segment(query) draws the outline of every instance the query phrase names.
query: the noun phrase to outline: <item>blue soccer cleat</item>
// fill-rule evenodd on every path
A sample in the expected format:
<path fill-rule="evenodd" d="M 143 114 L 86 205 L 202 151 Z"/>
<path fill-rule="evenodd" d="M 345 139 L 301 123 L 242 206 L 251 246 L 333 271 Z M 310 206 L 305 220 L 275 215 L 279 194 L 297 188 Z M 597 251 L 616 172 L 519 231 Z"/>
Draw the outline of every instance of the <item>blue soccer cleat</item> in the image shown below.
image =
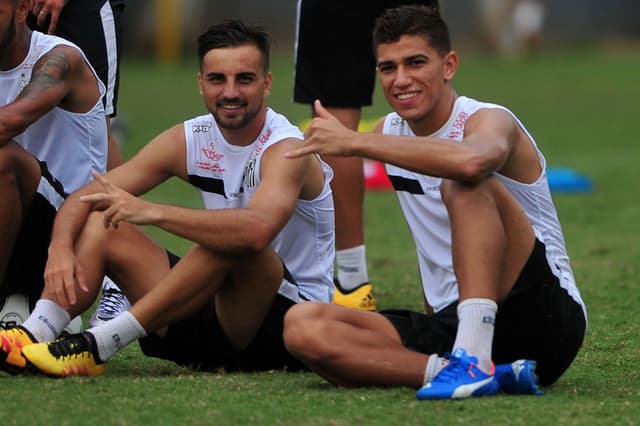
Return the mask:
<path fill-rule="evenodd" d="M 466 398 L 474 396 L 483 396 L 496 394 L 500 389 L 498 382 L 495 378 L 493 371 L 488 374 L 484 372 L 477 367 L 477 358 L 472 356 L 468 356 L 463 349 L 458 348 L 451 354 L 444 355 L 449 361 L 448 363 L 431 382 L 427 384 L 417 391 L 416 396 L 419 400 L 434 399 L 457 399 Z"/>
<path fill-rule="evenodd" d="M 538 378 L 535 372 L 536 361 L 521 359 L 509 364 L 500 364 L 495 366 L 495 377 L 499 384 L 500 390 L 508 394 L 542 395 L 543 393 L 538 386 Z"/>

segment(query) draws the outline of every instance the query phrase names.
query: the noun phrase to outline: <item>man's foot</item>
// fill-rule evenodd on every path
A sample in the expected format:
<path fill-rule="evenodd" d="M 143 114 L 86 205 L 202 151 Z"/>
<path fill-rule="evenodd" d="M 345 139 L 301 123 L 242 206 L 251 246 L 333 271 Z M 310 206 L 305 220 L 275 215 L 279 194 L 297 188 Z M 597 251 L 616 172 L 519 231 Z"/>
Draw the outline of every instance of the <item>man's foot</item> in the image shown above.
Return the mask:
<path fill-rule="evenodd" d="M 23 356 L 42 373 L 57 377 L 63 377 L 75 375 L 86 376 L 94 376 L 103 375 L 107 365 L 98 359 L 95 339 L 91 333 L 85 332 L 83 333 L 64 336 L 53 342 L 32 344 L 23 349 Z"/>
<path fill-rule="evenodd" d="M 346 307 L 366 311 L 375 311 L 377 308 L 377 304 L 372 285 L 369 283 L 365 283 L 350 291 L 347 291 L 341 288 L 340 284 L 337 279 L 334 278 L 335 290 L 332 303 Z"/>
<path fill-rule="evenodd" d="M 509 364 L 500 364 L 495 366 L 495 379 L 498 381 L 501 391 L 508 394 L 542 395 L 543 393 L 538 386 L 538 378 L 535 372 L 536 361 L 522 359 Z"/>
<path fill-rule="evenodd" d="M 130 306 L 129 301 L 119 288 L 106 276 L 103 283 L 102 297 L 97 308 L 90 318 L 89 323 L 89 327 L 95 327 L 118 316 L 121 313 L 127 310 Z"/>
<path fill-rule="evenodd" d="M 22 353 L 22 349 L 33 344 L 35 340 L 27 330 L 21 326 L 17 326 L 6 330 L 0 330 L 0 370 L 13 374 L 17 374 L 24 371 L 27 365 L 27 361 Z"/>
<path fill-rule="evenodd" d="M 473 396 L 483 396 L 496 394 L 499 390 L 499 384 L 495 379 L 493 371 L 488 374 L 484 372 L 477 367 L 477 358 L 472 356 L 468 356 L 464 350 L 459 348 L 455 350 L 453 354 L 446 354 L 445 356 L 449 361 L 448 363 L 431 382 L 427 384 L 417 391 L 416 396 L 419 400 L 432 399 L 456 399 L 465 398 Z"/>

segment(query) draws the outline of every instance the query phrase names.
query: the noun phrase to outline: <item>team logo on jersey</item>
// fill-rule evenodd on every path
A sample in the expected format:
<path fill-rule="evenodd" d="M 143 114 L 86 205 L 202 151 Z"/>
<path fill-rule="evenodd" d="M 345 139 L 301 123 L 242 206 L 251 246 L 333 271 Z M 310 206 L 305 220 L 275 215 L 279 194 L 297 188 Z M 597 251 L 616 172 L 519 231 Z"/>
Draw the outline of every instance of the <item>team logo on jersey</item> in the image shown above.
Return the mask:
<path fill-rule="evenodd" d="M 208 133 L 213 125 L 210 123 L 203 123 L 201 124 L 193 124 L 192 127 L 192 132 L 195 133 Z"/>
<path fill-rule="evenodd" d="M 403 119 L 399 117 L 396 117 L 391 120 L 391 125 L 394 126 L 402 126 L 404 123 L 404 119 Z"/>
<path fill-rule="evenodd" d="M 30 80 L 30 75 L 28 78 L 25 73 L 22 73 L 20 77 L 20 80 L 18 84 L 19 90 L 20 92 L 29 84 Z"/>
<path fill-rule="evenodd" d="M 256 163 L 256 159 L 252 158 L 247 164 L 244 174 L 243 179 L 244 185 L 248 187 L 255 187 L 257 184 L 257 178 L 255 172 Z"/>

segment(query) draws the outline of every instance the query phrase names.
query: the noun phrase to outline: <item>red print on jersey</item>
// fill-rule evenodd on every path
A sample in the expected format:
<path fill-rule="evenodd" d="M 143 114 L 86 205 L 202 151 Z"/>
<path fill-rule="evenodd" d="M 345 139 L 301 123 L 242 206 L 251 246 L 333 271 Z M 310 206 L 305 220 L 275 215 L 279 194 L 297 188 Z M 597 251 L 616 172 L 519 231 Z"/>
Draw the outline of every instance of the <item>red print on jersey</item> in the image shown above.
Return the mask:
<path fill-rule="evenodd" d="M 466 121 L 469 115 L 464 112 L 460 112 L 456 117 L 453 123 L 453 127 L 458 130 L 453 130 L 446 136 L 452 139 L 456 139 L 462 135 Z"/>
<path fill-rule="evenodd" d="M 221 173 L 226 170 L 220 166 L 219 161 L 225 156 L 222 154 L 220 154 L 215 151 L 215 147 L 212 142 L 209 146 L 201 149 L 202 155 L 207 159 L 212 161 L 198 161 L 197 165 L 198 169 L 210 171 L 216 173 Z"/>
<path fill-rule="evenodd" d="M 203 155 L 213 161 L 220 161 L 224 156 L 223 154 L 219 154 L 215 152 L 215 147 L 212 142 L 208 147 L 202 148 L 202 151 Z"/>
<path fill-rule="evenodd" d="M 257 155 L 261 152 L 264 147 L 264 146 L 269 140 L 273 132 L 272 128 L 268 128 L 265 133 L 261 134 L 257 139 L 257 143 L 254 150 L 255 155 Z"/>

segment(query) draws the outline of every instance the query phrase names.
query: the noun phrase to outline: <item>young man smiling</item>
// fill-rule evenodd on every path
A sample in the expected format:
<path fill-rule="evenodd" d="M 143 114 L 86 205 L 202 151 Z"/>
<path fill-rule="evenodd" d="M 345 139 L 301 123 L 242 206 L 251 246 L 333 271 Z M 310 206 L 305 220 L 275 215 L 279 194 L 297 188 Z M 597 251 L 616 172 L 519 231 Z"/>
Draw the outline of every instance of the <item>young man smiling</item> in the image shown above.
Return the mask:
<path fill-rule="evenodd" d="M 260 370 L 277 368 L 298 369 L 302 365 L 286 351 L 282 340 L 283 316 L 290 307 L 303 300 L 330 301 L 333 293 L 332 270 L 334 247 L 333 203 L 330 190 L 331 170 L 314 155 L 290 162 L 284 153 L 301 145 L 302 133 L 265 104 L 273 82 L 269 67 L 270 38 L 262 29 L 231 21 L 210 27 L 199 39 L 199 86 L 208 114 L 183 122 L 158 135 L 131 160 L 103 176 L 95 174 L 96 181 L 71 195 L 62 207 L 55 221 L 46 272 L 46 286 L 42 297 L 75 314 L 88 308 L 96 297 L 105 271 L 120 285 L 133 304 L 129 311 L 82 334 L 67 336 L 56 341 L 25 345 L 19 354 L 49 376 L 103 374 L 106 362 L 127 344 L 142 337 L 141 346 L 146 355 L 164 358 L 195 369 Z M 200 188 L 206 209 L 190 209 L 148 202 L 136 197 L 174 176 Z M 180 261 L 145 236 L 135 225 L 154 225 L 195 243 Z"/>
<path fill-rule="evenodd" d="M 317 118 L 308 126 L 304 146 L 287 154 L 292 159 L 311 153 L 340 156 L 360 156 L 384 162 L 417 247 L 419 266 L 428 314 L 401 310 L 366 313 L 323 304 L 305 303 L 292 308 L 285 319 L 285 341 L 290 351 L 329 381 L 342 385 L 415 386 L 418 399 L 443 399 L 496 394 L 500 390 L 513 393 L 539 393 L 533 369 L 535 364 L 541 385 L 551 385 L 567 369 L 580 348 L 586 328 L 586 310 L 577 289 L 545 173 L 545 159 L 521 121 L 509 109 L 458 95 L 451 85 L 459 64 L 458 54 L 451 49 L 447 26 L 437 12 L 427 7 L 407 6 L 386 11 L 375 25 L 374 42 L 379 77 L 386 99 L 395 111 L 379 121 L 373 134 L 361 134 L 348 129 L 316 102 Z"/>

